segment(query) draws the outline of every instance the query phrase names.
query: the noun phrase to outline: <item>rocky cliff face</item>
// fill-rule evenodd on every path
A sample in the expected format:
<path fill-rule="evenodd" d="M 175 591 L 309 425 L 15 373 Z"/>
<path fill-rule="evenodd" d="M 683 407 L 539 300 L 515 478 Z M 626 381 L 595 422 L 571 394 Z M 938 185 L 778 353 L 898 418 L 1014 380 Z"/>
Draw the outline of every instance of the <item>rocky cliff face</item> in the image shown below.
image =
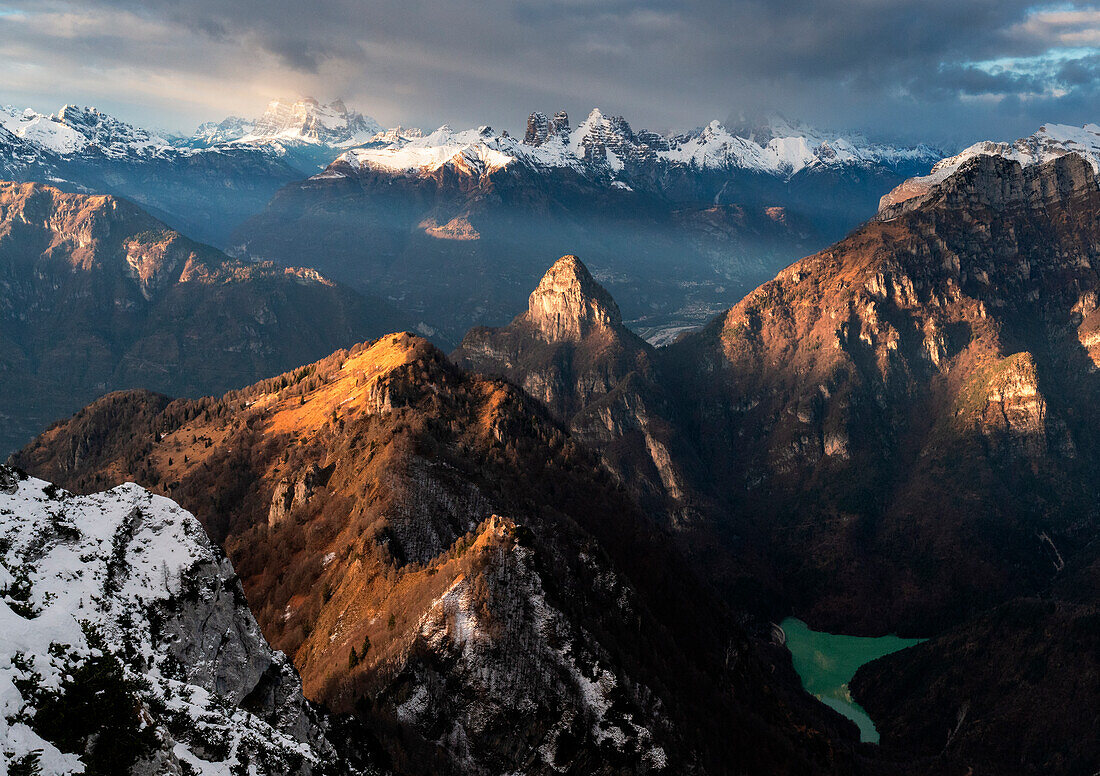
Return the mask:
<path fill-rule="evenodd" d="M 501 329 L 475 328 L 468 333 L 453 357 L 463 366 L 511 379 L 548 407 L 574 433 L 603 452 L 605 464 L 649 506 L 670 499 L 677 509 L 687 502 L 681 469 L 685 461 L 675 460 L 670 450 L 679 444 L 667 418 L 672 408 L 654 373 L 655 350 L 624 326 L 616 303 L 576 256 L 563 256 L 546 273 L 530 296 L 527 311 Z"/>
<path fill-rule="evenodd" d="M 543 113 L 536 111 L 529 115 L 524 141 L 525 144 L 537 147 L 543 145 L 550 137 L 567 138 L 570 133 L 570 128 L 568 114 L 564 111 L 557 111 L 552 118 Z"/>
<path fill-rule="evenodd" d="M 1070 156 L 1028 169 L 995 156 L 978 158 L 928 193 L 893 208 L 837 246 L 792 265 L 700 334 L 669 350 L 672 376 L 691 375 L 673 391 L 690 402 L 694 443 L 711 470 L 739 483 L 726 496 L 741 503 L 731 513 L 768 515 L 777 555 L 811 567 L 800 566 L 809 612 L 825 623 L 852 626 L 853 611 L 871 628 L 906 626 L 920 632 L 944 616 L 959 617 L 1020 590 L 1037 589 L 1053 572 L 1038 536 L 1042 531 L 1066 541 L 1094 519 L 1078 473 L 1094 442 L 1088 415 L 1096 385 L 1079 335 L 1096 277 L 1095 227 L 1089 216 L 1098 201 L 1096 180 L 1084 159 Z M 889 601 L 874 602 L 868 578 L 891 578 Z M 950 581 L 939 575 L 948 567 L 969 571 Z"/>
<path fill-rule="evenodd" d="M 141 386 L 184 393 L 209 393 L 293 366 L 332 347 L 393 327 L 400 320 L 311 270 L 232 260 L 220 252 L 187 239 L 128 202 L 111 197 L 68 194 L 47 185 L 0 183 L 0 361 L 0 393 L 6 415 L 0 448 L 11 450 L 53 421 L 112 388 Z"/>
<path fill-rule="evenodd" d="M 80 770 L 123 773 L 223 773 L 232 768 L 250 768 L 261 774 L 360 773 L 362 767 L 343 758 L 326 736 L 327 720 L 302 697 L 300 680 L 287 658 L 269 647 L 247 605 L 233 567 L 208 540 L 196 519 L 173 503 L 131 484 L 81 498 L 6 467 L 0 467 L 0 621 L 0 696 L 6 712 L 0 720 L 0 743 L 9 767 L 37 762 L 43 773 L 58 774 Z"/>
<path fill-rule="evenodd" d="M 856 761 L 846 729 L 832 718 L 815 716 L 771 642 L 769 627 L 743 629 L 593 456 L 520 391 L 505 383 L 467 375 L 421 339 L 396 334 L 216 400 L 171 402 L 136 393 L 108 396 L 16 457 L 22 465 L 56 474 L 79 490 L 122 479 L 145 481 L 194 509 L 227 548 L 268 639 L 291 656 L 302 673 L 306 695 L 339 711 L 353 711 L 401 773 L 551 773 L 580 768 L 593 773 L 724 772 L 732 763 L 742 772 L 813 772 Z M 834 735 L 832 754 L 819 747 L 823 734 Z"/>
<path fill-rule="evenodd" d="M 622 320 L 617 306 L 606 290 L 596 283 L 587 269 L 576 256 L 563 256 L 549 269 L 530 296 L 526 319 L 547 342 L 580 341 L 599 328 L 622 328 Z"/>

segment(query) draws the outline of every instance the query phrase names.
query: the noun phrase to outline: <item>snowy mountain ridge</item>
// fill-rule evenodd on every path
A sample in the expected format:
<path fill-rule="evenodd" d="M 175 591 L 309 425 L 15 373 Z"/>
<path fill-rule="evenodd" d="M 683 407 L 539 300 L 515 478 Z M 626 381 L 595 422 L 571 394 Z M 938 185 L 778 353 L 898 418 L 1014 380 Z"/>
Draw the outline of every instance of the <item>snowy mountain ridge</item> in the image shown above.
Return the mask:
<path fill-rule="evenodd" d="M 384 130 L 373 118 L 347 108 L 341 99 L 325 105 L 310 96 L 297 99 L 273 99 L 260 117 L 252 121 L 236 116 L 231 116 L 218 123 L 207 122 L 200 125 L 190 139 L 190 145 L 210 146 L 228 143 L 239 143 L 257 145 L 309 145 L 339 148 L 369 143 L 376 134 Z"/>
<path fill-rule="evenodd" d="M 1100 173 L 1100 125 L 1093 123 L 1086 124 L 1080 127 L 1054 123 L 1041 126 L 1035 133 L 1012 142 L 981 141 L 970 146 L 953 156 L 942 159 L 933 166 L 929 174 L 907 180 L 882 197 L 879 210 L 925 194 L 934 186 L 948 178 L 970 161 L 981 156 L 1000 156 L 1017 162 L 1024 167 L 1040 164 L 1070 153 L 1075 153 L 1087 160 L 1094 172 Z"/>
<path fill-rule="evenodd" d="M 595 108 L 577 128 L 571 130 L 565 112 L 556 113 L 553 121 L 537 111 L 529 119 L 527 136 L 521 141 L 505 132 L 497 134 L 489 127 L 457 131 L 445 125 L 428 135 L 380 146 L 350 149 L 336 161 L 353 166 L 397 173 L 430 172 L 452 162 L 463 166 L 475 161 L 478 169 L 488 172 L 513 164 L 523 164 L 535 169 L 571 168 L 580 171 L 615 175 L 633 161 L 724 171 L 745 170 L 787 179 L 805 169 L 847 166 L 893 165 L 934 160 L 943 154 L 928 145 L 904 148 L 869 143 L 858 136 L 814 134 L 771 138 L 762 144 L 734 133 L 715 120 L 701 129 L 676 136 L 644 131 L 634 132 L 623 117 L 605 115 Z M 339 167 L 321 175 L 340 175 Z"/>
<path fill-rule="evenodd" d="M 0 126 L 29 147 L 50 154 L 69 156 L 96 149 L 108 157 L 117 158 L 129 155 L 150 156 L 175 150 L 168 140 L 148 131 L 126 123 L 95 108 L 65 105 L 55 114 L 41 114 L 30 108 L 20 110 L 11 106 L 0 106 Z"/>
<path fill-rule="evenodd" d="M 4 466 L 0 467 L 0 747 L 3 776 L 13 764 L 37 763 L 44 774 L 75 774 L 109 761 L 114 769 L 147 768 L 150 773 L 226 774 L 238 768 L 265 774 L 311 773 L 320 764 L 338 759 L 321 726 L 323 721 L 301 696 L 301 683 L 286 656 L 270 649 L 249 609 L 231 565 L 214 547 L 195 518 L 171 501 L 130 483 L 90 496 L 75 496 Z"/>

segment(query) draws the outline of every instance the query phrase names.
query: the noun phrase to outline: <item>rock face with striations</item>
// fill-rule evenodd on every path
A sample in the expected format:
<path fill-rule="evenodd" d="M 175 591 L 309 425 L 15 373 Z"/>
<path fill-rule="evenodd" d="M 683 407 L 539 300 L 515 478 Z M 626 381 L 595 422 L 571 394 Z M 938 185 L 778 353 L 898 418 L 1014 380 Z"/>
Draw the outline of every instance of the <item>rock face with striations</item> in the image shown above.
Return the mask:
<path fill-rule="evenodd" d="M 603 452 L 605 463 L 647 504 L 663 511 L 668 498 L 679 508 L 686 497 L 680 456 L 671 451 L 680 447 L 668 418 L 674 410 L 660 386 L 654 364 L 656 351 L 623 325 L 617 304 L 576 256 L 566 255 L 553 264 L 529 297 L 528 310 L 507 326 L 497 329 L 479 327 L 469 331 L 453 357 L 466 367 L 512 379 L 544 404 L 579 436 Z M 681 456 L 690 460 L 690 451 L 680 449 Z"/>
<path fill-rule="evenodd" d="M 566 111 L 559 111 L 551 118 L 541 112 L 536 111 L 531 113 L 528 119 L 524 140 L 524 144 L 537 147 L 546 143 L 551 137 L 556 136 L 566 140 L 570 131 L 569 120 Z"/>
<path fill-rule="evenodd" d="M 599 327 L 621 327 L 622 321 L 618 307 L 607 291 L 594 280 L 588 270 L 576 256 L 568 255 L 561 258 L 551 267 L 530 296 L 526 319 L 547 342 L 580 341 Z"/>

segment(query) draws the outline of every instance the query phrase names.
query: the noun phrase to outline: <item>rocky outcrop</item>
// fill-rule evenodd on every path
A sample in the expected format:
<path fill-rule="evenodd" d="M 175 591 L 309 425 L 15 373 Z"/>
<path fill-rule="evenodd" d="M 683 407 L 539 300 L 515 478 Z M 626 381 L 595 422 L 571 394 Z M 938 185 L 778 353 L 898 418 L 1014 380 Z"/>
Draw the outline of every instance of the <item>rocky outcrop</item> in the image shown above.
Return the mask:
<path fill-rule="evenodd" d="M 569 255 L 561 258 L 550 268 L 530 296 L 526 319 L 546 342 L 579 341 L 600 327 L 621 327 L 622 321 L 618 308 L 611 296 L 594 280 L 588 270 L 576 256 Z"/>
<path fill-rule="evenodd" d="M 409 654 L 416 655 L 395 679 L 398 719 L 417 728 L 439 730 L 456 765 L 471 772 L 495 772 L 509 765 L 499 754 L 479 744 L 500 730 L 521 727 L 540 744 L 530 769 L 538 771 L 553 769 L 573 758 L 569 750 L 580 740 L 590 740 L 632 773 L 663 773 L 669 764 L 666 752 L 654 739 L 654 732 L 670 725 L 647 687 L 625 687 L 583 633 L 549 601 L 533 548 L 523 546 L 521 526 L 495 515 L 482 525 L 470 550 L 484 567 L 477 578 L 459 577 L 431 603 L 418 621 Z M 500 690 L 489 694 L 452 693 L 447 689 L 458 683 L 472 685 L 489 670 Z M 605 583 L 622 587 L 622 581 L 611 576 Z M 622 615 L 633 616 L 629 603 L 624 605 Z"/>
<path fill-rule="evenodd" d="M 681 464 L 669 451 L 677 445 L 674 430 L 663 416 L 672 406 L 654 374 L 655 351 L 623 325 L 617 305 L 608 292 L 596 282 L 579 258 L 565 255 L 548 270 L 529 298 L 528 310 L 503 329 L 475 328 L 468 333 L 454 356 L 457 362 L 476 370 L 507 377 L 543 403 L 579 437 L 604 453 L 605 464 L 649 506 L 670 499 L 677 510 L 689 500 Z"/>
<path fill-rule="evenodd" d="M 300 476 L 292 478 L 283 477 L 276 485 L 268 515 L 268 527 L 275 527 L 289 516 L 293 510 L 305 507 L 314 493 L 315 489 L 326 484 L 333 467 L 320 468 L 316 463 L 311 463 Z"/>
<path fill-rule="evenodd" d="M 535 111 L 531 113 L 528 119 L 524 139 L 525 144 L 533 146 L 539 146 L 546 142 L 550 134 L 550 122 L 548 117 L 543 113 Z"/>
<path fill-rule="evenodd" d="M 21 759 L 37 748 L 46 773 L 67 772 L 82 761 L 86 769 L 133 773 L 219 773 L 248 764 L 262 774 L 309 774 L 332 768 L 351 775 L 360 768 L 343 758 L 326 736 L 327 719 L 303 698 L 300 679 L 285 656 L 270 649 L 247 605 L 232 564 L 210 544 L 197 520 L 179 507 L 132 484 L 82 498 L 0 466 L 0 476 L 8 485 L 0 496 L 1 576 L 4 598 L 0 610 L 6 636 L 0 638 L 0 692 L 9 715 L 0 721 L 0 742 L 7 758 Z M 128 698 L 121 707 L 83 708 L 84 693 L 94 693 L 99 704 L 109 704 L 118 692 Z"/>
<path fill-rule="evenodd" d="M 559 111 L 551 118 L 540 112 L 536 111 L 531 113 L 529 117 L 523 142 L 527 145 L 538 147 L 546 143 L 550 138 L 555 136 L 560 138 L 564 141 L 568 139 L 570 129 L 568 115 L 565 111 Z"/>

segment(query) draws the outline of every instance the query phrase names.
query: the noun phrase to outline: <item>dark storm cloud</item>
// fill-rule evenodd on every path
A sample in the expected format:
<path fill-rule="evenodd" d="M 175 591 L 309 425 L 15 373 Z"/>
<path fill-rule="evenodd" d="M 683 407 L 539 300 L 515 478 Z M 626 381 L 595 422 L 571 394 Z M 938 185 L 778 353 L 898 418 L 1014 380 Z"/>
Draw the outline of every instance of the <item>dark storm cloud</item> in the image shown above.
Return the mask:
<path fill-rule="evenodd" d="M 300 2 L 281 0 L 0 0 L 9 13 L 0 16 L 0 82 L 17 93 L 0 95 L 6 101 L 93 99 L 184 123 L 228 112 L 255 113 L 269 96 L 308 92 L 324 98 L 341 95 L 387 123 L 492 125 L 518 129 L 530 109 L 584 111 L 594 105 L 627 115 L 638 127 L 685 128 L 730 113 L 752 115 L 775 110 L 812 121 L 910 137 L 1014 136 L 1049 120 L 1079 123 L 1100 118 L 1088 99 L 1097 92 L 1100 11 L 1081 5 L 1042 6 L 1011 0 L 841 0 L 646 2 L 615 0 L 458 0 L 446 3 L 405 0 Z"/>

